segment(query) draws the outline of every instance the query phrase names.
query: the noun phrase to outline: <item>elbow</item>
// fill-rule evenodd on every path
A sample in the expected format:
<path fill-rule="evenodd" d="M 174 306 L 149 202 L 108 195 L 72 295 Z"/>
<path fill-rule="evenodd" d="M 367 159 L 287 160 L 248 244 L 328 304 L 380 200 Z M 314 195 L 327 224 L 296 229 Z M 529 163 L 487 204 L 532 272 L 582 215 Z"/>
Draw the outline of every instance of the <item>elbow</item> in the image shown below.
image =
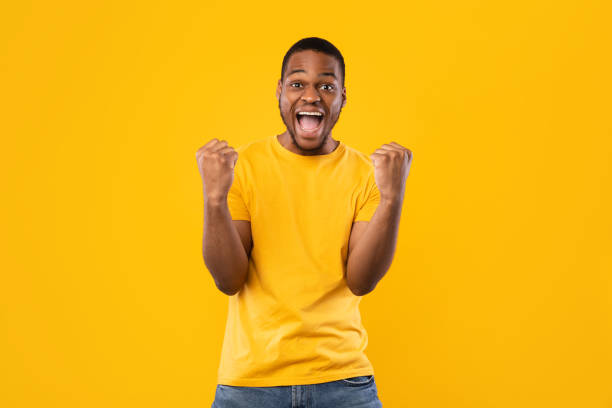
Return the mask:
<path fill-rule="evenodd" d="M 217 288 L 218 289 L 223 293 L 228 296 L 232 296 L 236 294 L 242 289 L 243 285 L 244 284 L 238 284 L 240 285 L 234 284 L 235 285 L 226 284 L 222 284 L 216 281 L 215 280 L 215 284 Z"/>
<path fill-rule="evenodd" d="M 369 293 L 374 289 L 375 285 L 359 285 L 351 284 L 347 279 L 347 285 L 352 293 L 356 296 L 363 296 Z"/>
<path fill-rule="evenodd" d="M 354 295 L 357 296 L 364 296 L 373 291 L 374 287 L 365 289 L 361 288 L 357 289 L 351 288 L 349 286 L 349 288 Z"/>
<path fill-rule="evenodd" d="M 231 297 L 241 291 L 244 286 L 247 277 L 248 271 L 241 273 L 231 274 L 222 278 L 218 276 L 214 279 L 216 287 L 223 293 Z"/>
<path fill-rule="evenodd" d="M 373 290 L 377 283 L 367 282 L 363 278 L 355 279 L 358 277 L 362 277 L 363 275 L 362 271 L 357 271 L 347 265 L 347 269 L 345 277 L 346 284 L 352 293 L 356 296 L 363 296 L 369 293 Z"/>
<path fill-rule="evenodd" d="M 226 268 L 218 268 L 211 262 L 207 262 L 207 258 L 204 258 L 204 260 L 206 267 L 210 273 L 217 289 L 228 296 L 232 296 L 239 292 L 244 286 L 248 273 L 248 266 L 240 270 L 229 270 Z"/>
<path fill-rule="evenodd" d="M 358 296 L 363 296 L 362 291 L 356 290 L 352 288 L 349 285 L 349 288 L 353 294 L 353 295 Z"/>

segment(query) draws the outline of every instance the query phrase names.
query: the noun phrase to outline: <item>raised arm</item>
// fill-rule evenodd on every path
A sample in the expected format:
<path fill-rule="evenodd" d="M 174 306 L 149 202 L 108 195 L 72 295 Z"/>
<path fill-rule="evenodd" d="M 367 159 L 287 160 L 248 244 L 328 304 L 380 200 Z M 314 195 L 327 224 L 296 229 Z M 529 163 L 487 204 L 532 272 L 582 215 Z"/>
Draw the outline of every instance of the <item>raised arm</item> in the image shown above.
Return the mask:
<path fill-rule="evenodd" d="M 248 259 L 252 245 L 251 237 L 250 222 L 246 221 L 232 221 L 227 202 L 227 196 L 234 179 L 234 167 L 238 157 L 238 153 L 224 141 L 214 138 L 199 149 L 196 154 L 199 170 L 202 177 L 204 197 L 204 222 L 202 252 L 205 264 L 211 274 L 218 289 L 229 296 L 236 294 L 242 287 L 246 279 L 248 270 Z"/>
<path fill-rule="evenodd" d="M 377 187 L 380 192 L 380 202 L 369 222 L 354 222 L 350 236 L 347 266 L 347 285 L 355 295 L 362 296 L 372 291 L 391 265 L 394 255 L 397 239 L 406 180 L 412 160 L 412 151 L 394 142 L 383 145 L 370 156 L 374 164 L 374 174 Z"/>

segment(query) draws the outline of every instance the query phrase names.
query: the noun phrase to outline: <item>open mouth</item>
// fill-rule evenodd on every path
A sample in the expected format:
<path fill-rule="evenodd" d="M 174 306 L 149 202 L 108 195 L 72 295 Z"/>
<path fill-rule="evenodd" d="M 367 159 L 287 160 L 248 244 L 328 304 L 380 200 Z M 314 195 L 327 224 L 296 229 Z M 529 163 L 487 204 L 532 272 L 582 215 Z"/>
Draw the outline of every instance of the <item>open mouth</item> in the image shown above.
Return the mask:
<path fill-rule="evenodd" d="M 301 130 L 306 133 L 312 133 L 317 131 L 320 127 L 323 120 L 324 114 L 318 111 L 311 112 L 305 111 L 297 111 L 296 116 L 297 122 L 300 129 Z"/>

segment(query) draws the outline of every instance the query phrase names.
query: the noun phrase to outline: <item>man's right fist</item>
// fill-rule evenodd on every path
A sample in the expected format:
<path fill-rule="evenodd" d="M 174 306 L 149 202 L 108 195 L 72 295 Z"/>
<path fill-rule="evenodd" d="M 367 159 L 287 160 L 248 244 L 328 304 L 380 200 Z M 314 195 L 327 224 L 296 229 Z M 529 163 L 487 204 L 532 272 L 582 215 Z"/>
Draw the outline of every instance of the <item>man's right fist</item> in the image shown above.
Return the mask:
<path fill-rule="evenodd" d="M 238 153 L 224 140 L 219 141 L 217 138 L 214 138 L 198 149 L 196 153 L 198 168 L 202 178 L 205 199 L 220 199 L 226 197 L 233 182 L 235 164 L 238 158 Z"/>

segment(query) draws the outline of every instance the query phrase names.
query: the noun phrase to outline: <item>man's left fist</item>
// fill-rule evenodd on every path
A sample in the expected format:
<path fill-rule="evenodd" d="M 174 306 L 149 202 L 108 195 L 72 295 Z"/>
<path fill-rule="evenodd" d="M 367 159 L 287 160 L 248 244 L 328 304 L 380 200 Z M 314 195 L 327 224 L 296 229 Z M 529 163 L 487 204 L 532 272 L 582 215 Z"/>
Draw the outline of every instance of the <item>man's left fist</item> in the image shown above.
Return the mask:
<path fill-rule="evenodd" d="M 396 200 L 403 201 L 406 178 L 408 176 L 412 160 L 412 151 L 394 142 L 383 145 L 369 156 L 373 162 L 374 167 L 375 181 L 380 193 L 381 200 Z"/>

